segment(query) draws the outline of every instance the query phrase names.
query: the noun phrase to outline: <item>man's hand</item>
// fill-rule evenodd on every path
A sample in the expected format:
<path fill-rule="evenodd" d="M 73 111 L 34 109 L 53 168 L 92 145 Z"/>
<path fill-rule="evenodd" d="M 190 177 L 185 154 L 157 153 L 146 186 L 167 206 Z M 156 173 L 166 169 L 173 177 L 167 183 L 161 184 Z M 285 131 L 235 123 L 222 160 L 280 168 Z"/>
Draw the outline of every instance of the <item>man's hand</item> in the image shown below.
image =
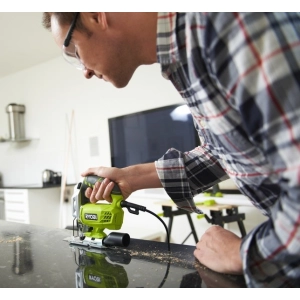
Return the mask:
<path fill-rule="evenodd" d="M 97 182 L 93 188 L 87 188 L 85 193 L 86 197 L 90 199 L 91 202 L 96 202 L 99 200 L 104 200 L 112 202 L 111 193 L 115 183 L 117 184 L 120 189 L 125 200 L 129 197 L 131 193 L 140 189 L 151 188 L 158 188 L 162 187 L 161 183 L 158 177 L 154 163 L 145 163 L 147 164 L 142 164 L 130 166 L 125 168 L 105 167 L 100 167 L 90 168 L 80 175 L 84 177 L 90 175 L 96 175 L 105 178 L 101 183 Z"/>
<path fill-rule="evenodd" d="M 222 273 L 231 274 L 243 274 L 242 261 L 240 255 L 240 250 L 241 240 L 238 236 L 231 232 L 219 226 L 212 226 L 203 234 L 200 240 L 196 245 L 196 248 L 194 252 L 194 256 L 204 265 L 212 270 Z"/>
<path fill-rule="evenodd" d="M 106 178 L 101 182 L 96 182 L 94 188 L 87 188 L 85 194 L 87 198 L 89 198 L 93 204 L 99 200 L 106 200 L 110 203 L 112 201 L 111 194 L 113 188 L 116 182 L 121 190 L 124 200 L 132 193 L 132 190 L 129 183 L 126 179 L 126 172 L 124 172 L 124 169 L 115 168 L 101 167 L 97 167 L 95 168 L 90 168 L 86 171 L 81 174 L 84 177 L 90 175 L 95 175 Z"/>

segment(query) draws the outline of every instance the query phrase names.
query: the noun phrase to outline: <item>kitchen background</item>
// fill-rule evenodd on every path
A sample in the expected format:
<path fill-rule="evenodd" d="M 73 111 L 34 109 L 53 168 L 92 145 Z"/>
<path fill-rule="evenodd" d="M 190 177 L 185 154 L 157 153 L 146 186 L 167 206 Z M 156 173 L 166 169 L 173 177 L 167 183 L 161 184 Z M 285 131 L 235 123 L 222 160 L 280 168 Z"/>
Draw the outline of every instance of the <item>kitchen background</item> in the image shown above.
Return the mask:
<path fill-rule="evenodd" d="M 64 61 L 58 48 L 54 43 L 51 33 L 42 28 L 41 21 L 41 13 L 4 13 L 0 13 L 0 23 L 9 20 L 15 22 L 17 14 L 24 27 L 31 26 L 25 35 L 19 34 L 16 27 L 16 31 L 3 37 L 7 45 L 18 36 L 18 46 L 11 46 L 9 53 L 1 52 L 2 70 L 7 68 L 7 72 L 0 74 L 0 139 L 9 139 L 8 115 L 5 109 L 8 104 L 13 103 L 25 105 L 26 109 L 24 116 L 25 136 L 30 141 L 20 142 L 0 142 L 0 172 L 2 176 L 2 185 L 7 186 L 21 186 L 35 184 L 42 184 L 42 171 L 48 169 L 64 173 L 67 184 L 75 184 L 81 179 L 80 173 L 90 167 L 101 166 L 110 166 L 110 150 L 108 130 L 108 118 L 172 104 L 182 103 L 181 98 L 171 83 L 163 78 L 158 64 L 138 68 L 128 86 L 122 89 L 117 89 L 111 84 L 95 78 L 88 80 L 84 78 L 82 73 Z M 248 226 L 252 227 L 261 221 L 261 215 L 252 207 L 247 207 L 253 217 Z M 33 65 L 20 68 L 29 58 L 24 54 L 29 52 L 38 59 Z M 157 228 L 161 228 L 159 222 L 150 218 Z M 141 204 L 146 206 L 150 198 L 147 194 L 147 200 Z M 51 47 L 51 52 L 46 52 L 46 47 Z M 38 42 L 31 46 L 30 40 Z M 208 228 L 208 223 L 202 229 Z M 232 183 L 227 182 L 231 188 Z M 135 231 L 137 226 L 133 224 Z"/>
<path fill-rule="evenodd" d="M 123 89 L 117 89 L 110 84 L 98 79 L 85 80 L 81 72 L 69 65 L 60 56 L 49 61 L 0 79 L 0 136 L 8 139 L 8 115 L 4 108 L 11 102 L 25 105 L 26 111 L 24 115 L 25 136 L 32 141 L 20 143 L 0 143 L 1 171 L 3 178 L 3 184 L 9 185 L 37 183 L 41 181 L 41 173 L 46 168 L 63 171 L 70 131 L 72 140 L 70 159 L 68 170 L 68 182 L 73 182 L 78 180 L 80 172 L 89 167 L 102 165 L 110 166 L 110 154 L 108 130 L 108 118 L 129 113 L 180 102 L 182 101 L 171 84 L 160 75 L 160 70 L 158 65 L 143 67 L 137 70 L 128 86 Z M 99 151 L 91 151 L 91 146 L 95 146 Z M 72 113 L 74 113 L 72 122 Z"/>

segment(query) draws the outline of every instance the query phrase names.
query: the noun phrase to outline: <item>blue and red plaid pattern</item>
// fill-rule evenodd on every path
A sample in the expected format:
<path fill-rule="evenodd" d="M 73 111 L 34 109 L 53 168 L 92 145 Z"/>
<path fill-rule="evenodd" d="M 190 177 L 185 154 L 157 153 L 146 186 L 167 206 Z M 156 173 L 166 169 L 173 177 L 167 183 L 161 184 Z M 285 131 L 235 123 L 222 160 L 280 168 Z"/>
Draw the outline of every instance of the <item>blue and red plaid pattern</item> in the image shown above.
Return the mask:
<path fill-rule="evenodd" d="M 158 13 L 157 50 L 157 57 L 162 69 L 162 75 L 173 83 L 192 113 L 201 142 L 197 148 L 185 153 L 175 149 L 169 149 L 164 156 L 155 162 L 157 171 L 165 190 L 178 207 L 191 211 L 197 212 L 193 197 L 219 182 L 231 178 L 239 188 L 264 215 L 268 216 L 268 220 L 251 231 L 242 241 L 241 252 L 245 279 L 248 287 L 300 287 L 300 114 L 300 17 L 298 13 L 162 13 Z"/>

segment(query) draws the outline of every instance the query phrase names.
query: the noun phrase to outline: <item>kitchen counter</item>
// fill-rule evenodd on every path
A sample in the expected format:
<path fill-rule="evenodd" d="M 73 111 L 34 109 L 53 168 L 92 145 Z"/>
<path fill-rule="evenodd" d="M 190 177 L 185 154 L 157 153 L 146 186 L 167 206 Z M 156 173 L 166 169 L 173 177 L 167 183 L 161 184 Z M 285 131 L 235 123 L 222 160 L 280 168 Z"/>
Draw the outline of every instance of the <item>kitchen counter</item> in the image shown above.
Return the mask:
<path fill-rule="evenodd" d="M 24 185 L 8 186 L 0 186 L 0 189 L 34 189 L 43 189 L 48 188 L 61 187 L 61 184 L 49 184 L 43 185 L 42 183 L 39 183 L 35 184 L 28 184 Z M 69 183 L 71 184 L 66 184 L 66 186 L 72 186 L 77 185 L 74 183 Z"/>
<path fill-rule="evenodd" d="M 243 276 L 235 276 L 217 273 L 210 270 L 199 263 L 193 255 L 195 247 L 187 245 L 171 244 L 171 250 L 169 254 L 167 244 L 163 242 L 150 241 L 135 239 L 131 239 L 129 246 L 125 248 L 118 247 L 106 248 L 97 253 L 72 247 L 64 239 L 72 236 L 73 231 L 64 229 L 53 229 L 39 226 L 0 221 L 0 288 L 65 288 L 86 287 L 155 288 L 160 287 L 165 288 L 196 287 L 200 288 L 213 287 L 245 287 Z"/>
<path fill-rule="evenodd" d="M 57 228 L 64 228 L 72 223 L 73 218 L 72 215 L 72 203 L 71 198 L 74 189 L 73 186 L 66 186 L 63 195 L 61 194 L 63 190 L 60 185 L 52 185 L 44 188 L 42 185 L 19 185 L 21 186 L 0 188 L 0 196 L 1 202 L 0 211 L 1 219 L 8 221 L 28 224 L 39 225 L 47 224 L 48 227 Z M 45 221 L 46 216 L 48 216 L 47 221 Z M 63 201 L 61 201 L 62 196 L 63 196 Z"/>

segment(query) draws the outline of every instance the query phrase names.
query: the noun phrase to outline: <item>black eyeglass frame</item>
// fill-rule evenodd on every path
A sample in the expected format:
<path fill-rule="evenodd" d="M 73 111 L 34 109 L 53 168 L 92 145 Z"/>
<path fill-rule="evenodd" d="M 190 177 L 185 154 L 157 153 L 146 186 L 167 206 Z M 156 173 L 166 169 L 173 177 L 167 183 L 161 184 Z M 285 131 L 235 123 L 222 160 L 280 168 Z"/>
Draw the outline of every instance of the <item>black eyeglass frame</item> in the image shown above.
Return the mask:
<path fill-rule="evenodd" d="M 80 13 L 78 12 L 76 12 L 76 13 L 70 27 L 65 39 L 64 42 L 63 46 L 66 48 L 67 47 L 70 45 L 70 40 L 71 42 L 73 32 L 75 28 L 76 24 L 78 18 Z"/>

